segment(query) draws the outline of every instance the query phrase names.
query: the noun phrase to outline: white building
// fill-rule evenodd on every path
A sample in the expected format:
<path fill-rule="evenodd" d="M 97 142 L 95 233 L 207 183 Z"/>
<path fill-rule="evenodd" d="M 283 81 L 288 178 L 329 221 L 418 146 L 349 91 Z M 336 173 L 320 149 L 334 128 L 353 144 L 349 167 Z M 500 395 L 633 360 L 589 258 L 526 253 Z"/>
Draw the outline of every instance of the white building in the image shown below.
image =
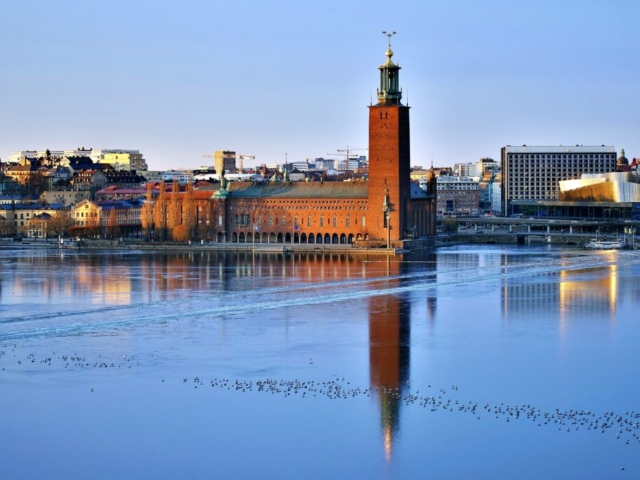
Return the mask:
<path fill-rule="evenodd" d="M 194 179 L 194 174 L 190 171 L 178 171 L 173 170 L 169 171 L 162 172 L 161 177 L 163 181 L 167 183 L 171 183 L 176 179 L 180 185 L 185 185 L 188 183 L 193 183 Z"/>

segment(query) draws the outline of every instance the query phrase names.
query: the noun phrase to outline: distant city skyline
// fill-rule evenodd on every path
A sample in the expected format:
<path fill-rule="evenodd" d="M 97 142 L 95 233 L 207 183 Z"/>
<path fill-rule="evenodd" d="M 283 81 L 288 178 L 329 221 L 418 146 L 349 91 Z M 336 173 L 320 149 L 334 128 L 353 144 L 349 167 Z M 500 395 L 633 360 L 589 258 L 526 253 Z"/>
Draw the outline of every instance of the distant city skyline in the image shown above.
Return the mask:
<path fill-rule="evenodd" d="M 634 24 L 640 16 L 640 4 L 631 0 L 614 2 L 543 1 L 525 4 L 494 0 L 458 3 L 399 1 L 395 3 L 338 1 L 300 3 L 285 0 L 263 3 L 192 2 L 187 5 L 116 1 L 98 5 L 56 1 L 5 1 L 0 8 L 6 42 L 0 42 L 0 112 L 0 156 L 5 162 L 14 150 L 61 150 L 79 147 L 139 149 L 151 170 L 208 165 L 213 160 L 201 156 L 222 149 L 256 157 L 245 166 L 328 157 L 339 149 L 368 147 L 367 107 L 375 100 L 379 67 L 388 43 L 381 30 L 397 30 L 391 44 L 398 64 L 404 103 L 411 106 L 412 165 L 448 166 L 490 157 L 497 161 L 504 145 L 613 145 L 618 153 L 623 147 L 628 158 L 640 157 L 640 143 L 636 119 L 640 104 L 638 52 L 640 43 Z M 388 19 L 379 13 L 392 9 Z"/>

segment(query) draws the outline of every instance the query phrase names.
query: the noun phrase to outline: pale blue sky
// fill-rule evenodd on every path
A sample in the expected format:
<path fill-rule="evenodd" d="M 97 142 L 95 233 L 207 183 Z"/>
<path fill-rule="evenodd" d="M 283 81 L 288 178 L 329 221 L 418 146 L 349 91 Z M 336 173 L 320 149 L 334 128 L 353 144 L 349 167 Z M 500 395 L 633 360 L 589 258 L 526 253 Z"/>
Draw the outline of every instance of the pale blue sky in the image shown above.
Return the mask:
<path fill-rule="evenodd" d="M 256 155 L 256 163 L 295 161 L 322 156 L 347 147 L 368 147 L 368 106 L 378 84 L 378 67 L 385 59 L 386 40 L 381 30 L 397 30 L 393 42 L 394 58 L 402 67 L 400 81 L 411 109 L 412 165 L 448 165 L 489 156 L 497 160 L 502 145 L 614 145 L 618 151 L 624 147 L 629 158 L 640 157 L 640 86 L 639 46 L 640 1 L 416 1 L 335 1 L 139 1 L 3 0 L 0 4 L 0 156 L 5 160 L 13 150 L 80 147 L 140 149 L 152 169 L 195 167 L 211 162 L 201 155 L 223 148 Z"/>

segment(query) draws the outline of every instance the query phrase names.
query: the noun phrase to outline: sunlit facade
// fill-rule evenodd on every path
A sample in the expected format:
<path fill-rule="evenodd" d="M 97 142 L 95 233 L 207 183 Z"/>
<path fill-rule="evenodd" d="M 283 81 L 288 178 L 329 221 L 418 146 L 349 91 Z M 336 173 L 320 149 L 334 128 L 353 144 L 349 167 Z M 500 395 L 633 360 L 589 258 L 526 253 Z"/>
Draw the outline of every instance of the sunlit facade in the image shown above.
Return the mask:
<path fill-rule="evenodd" d="M 612 146 L 509 146 L 502 147 L 501 154 L 502 188 L 502 200 L 503 216 L 512 214 L 512 201 L 533 200 L 558 200 L 560 191 L 559 182 L 574 179 L 579 179 L 581 175 L 589 173 L 600 174 L 616 171 L 616 149 Z"/>

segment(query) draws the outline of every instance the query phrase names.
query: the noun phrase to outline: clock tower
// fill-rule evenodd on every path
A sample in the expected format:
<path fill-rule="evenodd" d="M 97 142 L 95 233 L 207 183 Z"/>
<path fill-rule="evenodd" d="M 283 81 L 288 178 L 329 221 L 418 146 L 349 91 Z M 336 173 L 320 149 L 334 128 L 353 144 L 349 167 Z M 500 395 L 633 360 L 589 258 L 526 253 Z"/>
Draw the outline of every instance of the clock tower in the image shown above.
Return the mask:
<path fill-rule="evenodd" d="M 409 224 L 411 202 L 410 173 L 410 146 L 409 107 L 401 104 L 402 91 L 399 85 L 399 71 L 401 67 L 392 60 L 393 55 L 390 42 L 391 37 L 395 32 L 389 34 L 382 32 L 390 38 L 386 54 L 387 59 L 380 67 L 380 83 L 377 92 L 377 104 L 369 106 L 369 179 L 367 225 L 370 240 L 384 240 L 389 247 L 406 237 L 406 232 L 412 228 Z"/>

